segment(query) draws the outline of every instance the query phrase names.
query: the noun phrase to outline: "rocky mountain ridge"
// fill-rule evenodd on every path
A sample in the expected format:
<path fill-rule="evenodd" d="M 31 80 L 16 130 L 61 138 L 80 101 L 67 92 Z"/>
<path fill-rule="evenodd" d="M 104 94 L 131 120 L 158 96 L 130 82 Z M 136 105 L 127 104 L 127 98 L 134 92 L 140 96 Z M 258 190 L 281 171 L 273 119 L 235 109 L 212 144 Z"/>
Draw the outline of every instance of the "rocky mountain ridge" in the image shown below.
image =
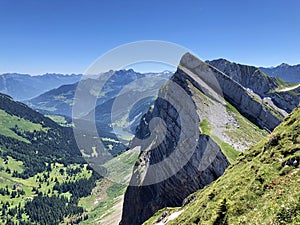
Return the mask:
<path fill-rule="evenodd" d="M 216 144 L 219 139 L 218 134 L 222 127 L 230 126 L 226 123 L 215 124 L 213 119 L 208 116 L 213 108 L 221 115 L 219 119 L 227 120 L 224 116 L 235 119 L 237 112 L 251 120 L 246 122 L 248 128 L 253 123 L 263 129 L 272 130 L 279 124 L 283 116 L 275 108 L 273 112 L 258 100 L 245 88 L 225 74 L 213 67 L 203 62 L 187 52 L 182 58 L 179 66 L 169 83 L 161 88 L 158 98 L 147 113 L 142 119 L 135 136 L 131 143 L 131 148 L 140 150 L 140 156 L 134 168 L 131 183 L 126 192 L 123 209 L 121 225 L 140 224 L 161 208 L 179 206 L 187 195 L 197 189 L 202 188 L 223 174 L 229 163 L 224 154 L 226 150 L 220 148 L 220 142 Z M 187 155 L 184 157 L 159 166 L 157 171 L 152 168 L 173 156 L 178 151 L 180 156 Z M 182 132 L 185 124 L 179 121 L 189 121 L 189 131 Z M 160 118 L 164 123 L 150 121 L 155 118 Z M 188 104 L 188 100 L 183 98 L 187 94 L 193 103 Z M 255 126 L 251 132 L 257 134 L 259 128 Z M 217 130 L 212 134 L 208 131 L 208 127 Z M 167 176 L 168 171 L 176 171 L 172 176 Z M 177 85 L 185 91 L 181 95 Z M 180 168 L 176 168 L 179 163 L 184 163 Z M 166 177 L 159 181 L 158 177 Z M 153 178 L 156 182 L 149 182 Z M 187 161 L 181 161 L 187 157 Z M 204 122 L 208 123 L 204 127 Z M 161 128 L 165 126 L 165 130 Z"/>
<path fill-rule="evenodd" d="M 172 73 L 167 71 L 160 73 L 147 73 L 145 74 L 137 72 L 131 69 L 127 69 L 129 70 L 109 71 L 98 76 L 84 76 L 80 82 L 85 88 L 90 91 L 89 95 L 97 97 L 97 105 L 100 105 L 108 101 L 117 96 L 122 89 L 133 82 L 137 81 L 146 77 L 156 77 L 164 79 L 168 79 Z M 72 107 L 75 94 L 78 83 L 63 85 L 55 89 L 53 89 L 25 102 L 27 104 L 31 107 L 38 110 L 48 111 L 48 113 L 62 115 L 72 117 Z M 142 91 L 146 84 L 142 84 L 141 86 L 136 86 L 131 89 L 138 91 Z M 98 89 L 102 86 L 102 90 Z M 157 85 L 154 82 L 153 86 Z M 155 81 L 159 79 L 153 79 Z"/>
<path fill-rule="evenodd" d="M 199 134 L 198 129 L 199 119 L 195 113 L 188 110 L 196 105 L 187 105 L 186 101 L 177 102 L 179 108 L 182 110 L 180 114 L 174 106 L 164 99 L 169 98 L 177 98 L 173 95 L 179 95 L 178 90 L 174 92 L 174 86 L 170 83 L 160 91 L 158 99 L 154 103 L 153 110 L 148 112 L 142 119 L 140 124 L 137 129 L 136 138 L 132 140 L 131 148 L 140 148 L 141 154 L 139 160 L 135 165 L 134 171 L 128 188 L 125 195 L 122 221 L 119 223 L 123 225 L 129 224 L 133 225 L 140 224 L 152 215 L 156 211 L 163 207 L 179 205 L 186 196 L 198 189 L 203 187 L 221 175 L 229 163 L 218 146 L 209 136 Z M 159 118 L 166 122 L 166 129 L 165 138 L 161 141 L 161 123 L 152 124 L 153 128 L 150 135 L 151 129 L 149 123 L 154 118 Z M 183 121 L 190 121 L 186 131 L 182 132 L 183 126 Z M 161 164 L 158 169 L 152 169 L 158 164 L 167 159 L 169 156 L 170 162 Z M 181 165 L 182 157 L 186 158 L 187 162 Z M 160 142 L 156 147 L 155 141 Z M 207 159 L 203 165 L 203 158 Z M 184 115 L 184 118 L 179 116 L 179 114 Z"/>
<path fill-rule="evenodd" d="M 300 98 L 299 91 L 296 84 L 291 84 L 286 82 L 279 77 L 270 77 L 273 75 L 268 73 L 268 71 L 253 66 L 243 65 L 231 62 L 224 59 L 219 59 L 217 60 L 207 61 L 207 63 L 211 65 L 227 75 L 237 82 L 250 91 L 256 94 L 267 104 L 272 105 L 281 109 L 289 113 L 300 103 Z M 297 82 L 300 82 L 300 76 L 297 78 Z M 290 88 L 294 86 L 296 89 Z"/>
<path fill-rule="evenodd" d="M 275 67 L 271 67 L 265 68 L 267 67 L 261 67 L 260 69 L 266 73 L 273 77 L 277 77 L 289 82 L 299 83 L 300 81 L 300 64 L 296 65 L 291 65 L 284 63 L 281 64 Z"/>

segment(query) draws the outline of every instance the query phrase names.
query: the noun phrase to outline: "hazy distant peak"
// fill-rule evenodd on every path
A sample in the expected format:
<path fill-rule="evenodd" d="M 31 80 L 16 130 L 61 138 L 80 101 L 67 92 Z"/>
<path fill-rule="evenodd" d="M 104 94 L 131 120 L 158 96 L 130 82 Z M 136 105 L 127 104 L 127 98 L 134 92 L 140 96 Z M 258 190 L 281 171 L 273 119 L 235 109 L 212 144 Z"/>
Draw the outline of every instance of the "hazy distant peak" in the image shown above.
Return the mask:
<path fill-rule="evenodd" d="M 286 63 L 283 63 L 278 66 L 280 67 L 289 67 L 290 65 Z"/>

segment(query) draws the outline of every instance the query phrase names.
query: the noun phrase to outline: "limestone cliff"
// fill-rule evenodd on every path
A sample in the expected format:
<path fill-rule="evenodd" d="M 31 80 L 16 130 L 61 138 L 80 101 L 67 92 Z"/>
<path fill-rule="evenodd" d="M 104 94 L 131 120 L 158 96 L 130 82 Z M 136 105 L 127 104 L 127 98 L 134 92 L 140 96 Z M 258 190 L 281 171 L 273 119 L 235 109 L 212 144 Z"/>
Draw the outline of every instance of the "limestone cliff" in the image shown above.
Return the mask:
<path fill-rule="evenodd" d="M 240 129 L 240 124 L 245 123 L 250 135 L 258 135 L 260 131 L 258 127 L 273 130 L 280 122 L 281 113 L 275 110 L 272 111 L 261 102 L 258 97 L 249 92 L 241 85 L 223 73 L 188 53 L 183 57 L 177 70 L 168 84 L 161 88 L 159 96 L 153 105 L 143 117 L 137 129 L 136 135 L 131 144 L 131 149 L 140 150 L 140 156 L 133 169 L 133 174 L 125 195 L 121 225 L 136 225 L 141 224 L 150 217 L 158 210 L 164 207 L 180 206 L 185 198 L 190 194 L 204 187 L 222 175 L 225 170 L 230 164 L 213 137 L 217 136 L 220 139 L 226 139 L 229 144 L 235 141 L 224 129 L 230 127 L 232 122 L 236 125 L 235 130 Z M 212 136 L 204 135 L 204 128 L 199 125 L 205 120 L 209 121 L 212 131 Z M 252 141 L 246 138 L 247 143 Z"/>
<path fill-rule="evenodd" d="M 153 215 L 153 213 L 162 208 L 168 206 L 179 206 L 186 197 L 197 190 L 202 188 L 217 178 L 222 175 L 229 163 L 218 146 L 209 136 L 200 134 L 194 131 L 198 128 L 200 120 L 196 114 L 189 114 L 186 110 L 184 118 L 180 118 L 177 110 L 168 102 L 161 95 L 172 94 L 168 86 L 166 91 L 160 92 L 160 97 L 156 101 L 153 109 L 144 116 L 141 123 L 138 128 L 135 138 L 132 143 L 132 148 L 140 148 L 141 154 L 139 159 L 135 166 L 131 181 L 125 195 L 122 220 L 120 224 L 125 225 L 131 225 L 140 224 Z M 152 128 L 152 134 L 149 133 L 151 129 L 149 126 L 159 127 L 159 124 L 150 124 L 154 118 L 161 118 L 166 124 L 164 139 L 161 141 L 163 135 L 154 128 Z M 182 120 L 190 121 L 191 126 L 184 130 Z M 181 102 L 183 107 L 186 102 Z M 157 146 L 156 142 L 161 142 Z"/>
<path fill-rule="evenodd" d="M 231 62 L 224 59 L 219 59 L 217 60 L 207 61 L 207 63 L 216 68 L 227 75 L 240 84 L 244 87 L 249 89 L 260 96 L 262 98 L 269 98 L 269 103 L 271 100 L 273 104 L 289 113 L 300 104 L 300 96 L 299 92 L 295 91 L 280 91 L 280 89 L 284 90 L 286 85 L 291 85 L 278 78 L 272 77 L 262 71 L 262 69 L 252 66 L 244 65 Z M 267 72 L 270 70 L 263 70 Z M 270 75 L 274 75 L 271 72 Z M 282 71 L 282 76 L 284 73 Z M 298 77 L 298 82 L 300 81 Z"/>
<path fill-rule="evenodd" d="M 251 92 L 247 91 L 246 88 L 228 76 L 217 69 L 211 66 L 200 61 L 194 56 L 188 53 L 182 58 L 182 59 L 180 64 L 189 71 L 191 71 L 198 75 L 198 77 L 210 86 L 215 86 L 215 89 L 219 88 L 218 92 L 221 92 L 226 100 L 228 101 L 240 111 L 244 115 L 256 124 L 262 128 L 266 128 L 269 130 L 273 130 L 280 122 L 283 116 L 279 111 L 270 109 L 260 101 L 259 96 L 257 96 Z M 217 81 L 212 82 L 211 80 L 213 75 Z M 210 76 L 208 76 L 208 71 L 210 72 Z M 220 87 L 216 87 L 217 84 Z"/>
<path fill-rule="evenodd" d="M 244 65 L 236 63 L 231 62 L 224 59 L 216 59 L 218 60 L 207 61 L 208 64 L 216 68 L 229 76 L 234 80 L 243 86 L 252 90 L 256 93 L 260 95 L 260 96 L 265 95 L 271 90 L 278 88 L 278 85 L 275 78 L 270 77 L 264 73 L 258 68 L 253 66 Z"/>

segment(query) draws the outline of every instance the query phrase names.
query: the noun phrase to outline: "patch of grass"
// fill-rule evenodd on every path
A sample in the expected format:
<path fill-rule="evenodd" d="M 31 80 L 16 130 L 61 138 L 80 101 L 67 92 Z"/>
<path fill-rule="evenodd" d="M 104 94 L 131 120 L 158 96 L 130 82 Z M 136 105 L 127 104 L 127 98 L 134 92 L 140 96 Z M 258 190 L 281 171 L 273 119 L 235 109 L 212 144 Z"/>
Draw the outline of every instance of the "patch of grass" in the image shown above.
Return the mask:
<path fill-rule="evenodd" d="M 125 152 L 120 155 L 113 158 L 107 162 L 103 165 L 107 170 L 108 177 L 115 181 L 119 183 L 125 183 L 129 181 L 131 173 L 132 173 L 133 167 L 138 158 L 139 152 L 132 150 L 130 150 Z"/>
<path fill-rule="evenodd" d="M 295 85 L 295 83 L 293 83 L 287 82 L 282 79 L 278 77 L 277 78 L 276 76 L 275 81 L 280 88 L 291 87 Z"/>
<path fill-rule="evenodd" d="M 120 183 L 115 183 L 113 184 L 108 188 L 107 193 L 108 197 L 113 198 L 119 197 L 120 196 L 124 194 L 126 189 L 127 185 L 119 184 Z"/>
<path fill-rule="evenodd" d="M 22 173 L 24 169 L 23 168 L 23 163 L 22 161 L 18 161 L 13 158 L 9 156 L 6 158 L 9 159 L 4 161 L 1 157 L 0 160 L 0 164 L 4 169 L 8 168 L 12 171 L 16 171 L 20 173 Z"/>
<path fill-rule="evenodd" d="M 200 125 L 199 123 L 200 129 L 202 134 L 210 135 L 211 128 L 209 123 L 206 119 L 202 119 L 204 120 L 201 120 Z"/>
<path fill-rule="evenodd" d="M 104 220 L 112 214 L 114 213 L 114 207 L 118 204 L 120 204 L 121 198 L 125 191 L 127 186 L 112 182 L 105 179 L 98 183 L 96 188 L 94 188 L 92 195 L 85 198 L 81 199 L 79 204 L 88 210 L 88 219 L 79 224 L 86 225 L 102 224 L 101 221 Z"/>
<path fill-rule="evenodd" d="M 206 119 L 205 119 L 201 121 L 199 125 L 201 132 L 202 133 L 207 135 L 211 137 L 221 149 L 223 153 L 231 164 L 235 162 L 236 159 L 240 152 L 236 150 L 230 145 L 223 141 L 219 138 L 216 136 L 211 134 L 211 127 L 209 123 Z"/>
<path fill-rule="evenodd" d="M 99 181 L 98 181 L 95 188 L 93 190 L 91 195 L 80 199 L 79 201 L 79 205 L 89 212 L 90 212 L 95 209 L 95 208 L 98 204 L 100 202 L 107 200 L 107 190 L 112 184 L 113 183 L 109 180 L 107 179 L 103 179 Z"/>
<path fill-rule="evenodd" d="M 115 211 L 114 207 L 121 202 L 127 187 L 133 167 L 138 157 L 139 152 L 133 150 L 129 150 L 114 158 L 104 164 L 104 167 L 107 169 L 110 180 L 106 179 L 101 180 L 94 189 L 92 195 L 85 198 L 80 199 L 80 205 L 87 209 L 89 218 L 81 223 L 80 224 L 84 225 L 88 225 L 101 224 L 103 220 L 108 219 Z"/>
<path fill-rule="evenodd" d="M 235 149 L 230 145 L 227 143 L 223 141 L 219 138 L 213 135 L 212 134 L 212 139 L 217 143 L 228 160 L 232 165 L 236 160 L 240 152 Z"/>
<path fill-rule="evenodd" d="M 51 119 L 58 124 L 62 126 L 71 127 L 74 125 L 70 123 L 68 123 L 68 122 L 65 118 L 64 116 L 54 115 L 44 115 L 47 117 Z"/>

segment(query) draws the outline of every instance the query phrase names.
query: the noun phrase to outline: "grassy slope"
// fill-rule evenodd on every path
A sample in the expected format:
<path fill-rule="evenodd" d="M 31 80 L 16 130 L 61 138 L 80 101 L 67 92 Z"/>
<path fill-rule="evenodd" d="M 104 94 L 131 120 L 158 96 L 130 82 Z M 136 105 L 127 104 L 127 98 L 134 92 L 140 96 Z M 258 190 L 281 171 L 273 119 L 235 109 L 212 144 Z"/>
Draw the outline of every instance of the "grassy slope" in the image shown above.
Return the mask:
<path fill-rule="evenodd" d="M 73 127 L 73 124 L 72 123 L 68 123 L 68 122 L 64 116 L 56 115 L 44 115 L 49 118 L 61 126 L 72 127 Z"/>
<path fill-rule="evenodd" d="M 192 194 L 187 200 L 189 203 L 177 210 L 184 210 L 175 220 L 170 221 L 168 224 L 172 225 L 179 224 L 242 224 L 300 224 L 300 173 L 299 166 L 289 166 L 286 162 L 300 161 L 300 106 L 293 113 L 284 120 L 282 124 L 275 129 L 273 133 L 240 156 L 235 164 L 229 167 L 224 174 L 219 179 L 208 186 L 204 189 Z M 155 224 L 155 222 L 162 215 L 163 211 L 160 211 L 145 224 Z M 166 210 L 170 215 L 170 210 Z"/>
<path fill-rule="evenodd" d="M 80 200 L 79 204 L 85 208 L 88 212 L 89 219 L 79 224 L 92 225 L 96 223 L 102 224 L 106 224 L 107 220 L 114 224 L 118 222 L 121 211 L 122 203 L 122 199 L 127 187 L 133 167 L 138 157 L 138 152 L 132 151 L 127 151 L 105 163 L 104 166 L 107 170 L 109 175 L 107 175 L 113 179 L 104 179 L 97 183 L 97 187 L 95 187 L 91 195 L 87 197 Z"/>
<path fill-rule="evenodd" d="M 31 188 L 36 188 L 41 192 L 50 196 L 54 193 L 57 195 L 57 191 L 53 191 L 56 178 L 59 182 L 66 181 L 75 181 L 82 178 L 90 178 L 92 171 L 85 166 L 83 171 L 73 176 L 61 175 L 61 170 L 66 171 L 67 166 L 57 163 L 52 165 L 52 170 L 48 179 L 41 182 L 39 182 L 39 177 L 43 177 L 44 174 L 47 174 L 46 170 L 27 179 L 23 179 L 11 176 L 14 170 L 20 173 L 24 172 L 24 163 L 8 156 L 8 160 L 0 156 L 0 188 L 6 188 L 7 185 L 10 194 L 13 190 L 14 186 L 21 190 L 25 190 L 25 194 L 18 196 L 15 198 L 11 198 L 11 194 L 7 195 L 0 195 L 0 207 L 2 207 L 5 202 L 9 203 L 11 209 L 18 206 L 20 203 L 22 208 L 28 200 L 29 202 L 33 197 L 37 195 Z M 94 223 L 93 217 L 99 219 L 99 215 L 105 217 L 113 213 L 110 209 L 118 203 L 125 192 L 126 186 L 109 181 L 105 183 L 105 179 L 99 181 L 97 186 L 91 195 L 80 200 L 80 204 L 89 215 L 90 221 L 84 221 L 83 224 Z M 36 123 L 12 114 L 0 109 L 0 134 L 30 144 L 30 140 L 23 137 L 14 131 L 17 127 L 18 133 L 39 131 L 48 132 L 50 128 L 43 126 L 42 123 Z M 131 174 L 132 168 L 137 158 L 137 154 L 132 154 L 128 151 L 109 162 L 105 166 L 113 173 L 117 173 L 112 175 L 116 175 L 116 179 L 124 181 L 123 180 Z M 1 106 L 5 108 L 8 105 L 15 105 L 20 106 L 21 110 L 24 108 L 21 104 L 14 102 L 11 98 L 1 95 L 0 97 L 9 99 L 10 100 Z M 48 116 L 52 119 L 55 119 L 58 124 L 65 124 L 66 120 L 62 117 L 54 117 Z M 103 138 L 103 141 L 114 143 L 115 139 Z M 79 164 L 72 164 L 67 167 L 75 168 L 80 166 L 78 165 Z M 5 214 L 5 217 L 11 218 L 13 221 L 17 221 L 16 217 L 11 217 Z M 61 194 L 70 198 L 70 192 Z M 0 146 L 0 153 L 6 150 Z M 0 211 L 0 224 L 2 224 L 1 215 Z M 27 218 L 24 212 L 23 218 Z M 29 113 L 34 112 L 29 109 Z M 0 101 L 1 105 L 4 102 Z M 19 111 L 15 110 L 17 114 Z M 122 167 L 120 170 L 120 164 Z M 67 224 L 65 222 L 61 224 Z"/>
<path fill-rule="evenodd" d="M 3 110 L 0 110 L 0 134 L 6 136 L 14 138 L 27 143 L 30 143 L 30 141 L 22 137 L 15 133 L 12 129 L 18 127 L 19 130 L 25 131 L 34 132 L 34 130 L 38 131 L 42 130 L 42 129 L 46 131 L 46 129 L 41 127 L 43 126 L 40 124 L 33 123 L 29 121 L 19 117 L 15 116 L 9 114 Z"/>

